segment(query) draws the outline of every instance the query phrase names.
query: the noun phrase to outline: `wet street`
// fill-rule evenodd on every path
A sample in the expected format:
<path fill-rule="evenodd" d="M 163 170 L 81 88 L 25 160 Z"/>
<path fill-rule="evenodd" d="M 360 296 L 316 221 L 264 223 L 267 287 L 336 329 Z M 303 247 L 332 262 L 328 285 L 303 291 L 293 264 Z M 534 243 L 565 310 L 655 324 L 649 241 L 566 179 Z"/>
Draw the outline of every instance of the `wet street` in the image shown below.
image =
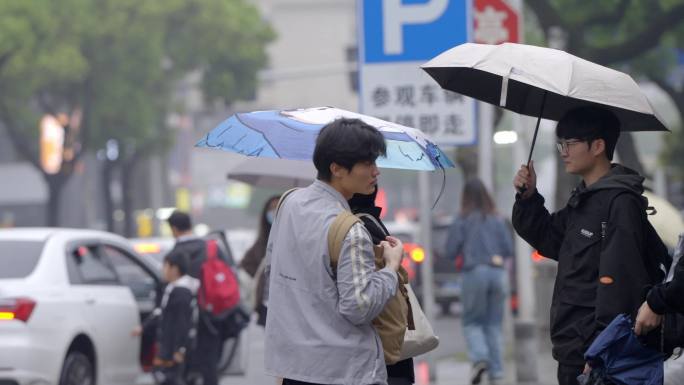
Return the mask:
<path fill-rule="evenodd" d="M 262 328 L 253 323 L 245 333 L 246 339 L 249 343 L 244 344 L 242 348 L 246 348 L 242 355 L 245 371 L 245 375 L 232 375 L 224 376 L 220 383 L 223 385 L 242 385 L 246 384 L 255 385 L 273 385 L 275 382 L 274 378 L 264 374 L 264 332 Z M 440 339 L 440 346 L 434 351 L 434 355 L 437 360 L 445 358 L 456 358 L 460 360 L 466 360 L 466 351 L 460 325 L 460 318 L 452 314 L 448 316 L 438 316 L 433 326 Z"/>

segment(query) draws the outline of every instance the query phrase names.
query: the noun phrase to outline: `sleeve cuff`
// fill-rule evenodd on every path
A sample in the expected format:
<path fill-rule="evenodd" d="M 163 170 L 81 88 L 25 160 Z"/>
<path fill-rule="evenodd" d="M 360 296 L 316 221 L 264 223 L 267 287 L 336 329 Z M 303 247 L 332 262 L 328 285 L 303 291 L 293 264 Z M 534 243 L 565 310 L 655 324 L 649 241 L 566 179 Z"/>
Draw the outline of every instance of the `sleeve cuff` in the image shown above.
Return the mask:
<path fill-rule="evenodd" d="M 533 204 L 539 202 L 544 203 L 544 198 L 539 193 L 537 189 L 535 189 L 534 193 L 529 197 L 524 199 L 518 191 L 515 195 L 515 202 L 516 204 L 525 205 Z"/>
<path fill-rule="evenodd" d="M 396 272 L 392 269 L 390 267 L 386 267 L 382 269 L 381 268 L 380 272 L 391 277 L 392 282 L 392 286 L 391 291 L 392 296 L 396 295 L 396 291 L 398 286 L 399 281 L 398 272 Z"/>
<path fill-rule="evenodd" d="M 662 290 L 663 292 L 663 285 L 657 285 L 652 288 L 647 296 L 646 302 L 647 302 L 649 307 L 656 313 L 660 315 L 665 314 L 667 306 L 664 300 Z"/>

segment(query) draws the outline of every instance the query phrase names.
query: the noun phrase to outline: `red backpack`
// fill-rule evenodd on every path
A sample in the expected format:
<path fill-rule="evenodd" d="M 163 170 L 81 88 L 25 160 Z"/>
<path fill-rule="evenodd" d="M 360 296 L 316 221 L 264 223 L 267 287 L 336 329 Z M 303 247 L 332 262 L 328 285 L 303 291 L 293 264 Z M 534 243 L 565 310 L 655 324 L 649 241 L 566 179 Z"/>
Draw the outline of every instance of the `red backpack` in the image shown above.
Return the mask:
<path fill-rule="evenodd" d="M 233 272 L 227 264 L 218 257 L 218 246 L 216 240 L 206 240 L 206 260 L 202 263 L 200 273 L 200 283 L 201 281 L 200 294 L 198 297 L 200 308 L 211 313 L 216 316 L 218 316 L 232 309 L 239 303 L 240 297 L 239 285 Z"/>

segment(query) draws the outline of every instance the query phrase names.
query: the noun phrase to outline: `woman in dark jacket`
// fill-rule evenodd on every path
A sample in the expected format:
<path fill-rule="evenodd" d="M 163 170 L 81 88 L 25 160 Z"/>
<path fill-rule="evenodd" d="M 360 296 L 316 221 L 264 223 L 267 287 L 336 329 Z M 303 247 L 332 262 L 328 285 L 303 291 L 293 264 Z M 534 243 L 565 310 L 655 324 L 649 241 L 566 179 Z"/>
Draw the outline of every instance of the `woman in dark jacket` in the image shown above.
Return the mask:
<path fill-rule="evenodd" d="M 266 308 L 263 302 L 263 296 L 264 280 L 256 276 L 265 255 L 268 238 L 275 214 L 279 196 L 272 196 L 266 202 L 262 210 L 260 218 L 259 231 L 258 235 L 254 243 L 246 253 L 239 266 L 247 272 L 253 279 L 258 279 L 255 294 L 255 311 L 258 315 L 257 324 L 264 326 L 266 321 Z"/>
<path fill-rule="evenodd" d="M 353 213 L 358 215 L 371 235 L 373 243 L 377 245 L 387 237 L 389 233 L 380 219 L 382 208 L 375 205 L 375 201 L 378 189 L 376 185 L 375 191 L 370 195 L 355 194 L 348 202 Z M 413 384 L 415 380 L 413 361 L 411 357 L 407 359 L 387 366 L 388 385 L 398 385 Z"/>

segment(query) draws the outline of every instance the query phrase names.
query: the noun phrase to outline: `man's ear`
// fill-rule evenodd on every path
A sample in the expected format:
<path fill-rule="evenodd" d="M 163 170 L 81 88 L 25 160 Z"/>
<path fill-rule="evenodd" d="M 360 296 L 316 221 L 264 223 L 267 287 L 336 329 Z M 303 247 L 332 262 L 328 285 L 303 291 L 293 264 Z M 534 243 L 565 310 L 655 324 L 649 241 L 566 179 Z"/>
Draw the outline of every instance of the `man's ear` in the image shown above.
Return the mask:
<path fill-rule="evenodd" d="M 606 154 L 606 144 L 604 139 L 599 138 L 592 141 L 591 149 L 592 155 L 597 156 L 602 153 Z"/>
<path fill-rule="evenodd" d="M 336 178 L 342 178 L 343 176 L 343 172 L 347 170 L 346 169 L 340 165 L 334 162 L 333 161 L 330 165 L 330 167 L 331 175 Z"/>

